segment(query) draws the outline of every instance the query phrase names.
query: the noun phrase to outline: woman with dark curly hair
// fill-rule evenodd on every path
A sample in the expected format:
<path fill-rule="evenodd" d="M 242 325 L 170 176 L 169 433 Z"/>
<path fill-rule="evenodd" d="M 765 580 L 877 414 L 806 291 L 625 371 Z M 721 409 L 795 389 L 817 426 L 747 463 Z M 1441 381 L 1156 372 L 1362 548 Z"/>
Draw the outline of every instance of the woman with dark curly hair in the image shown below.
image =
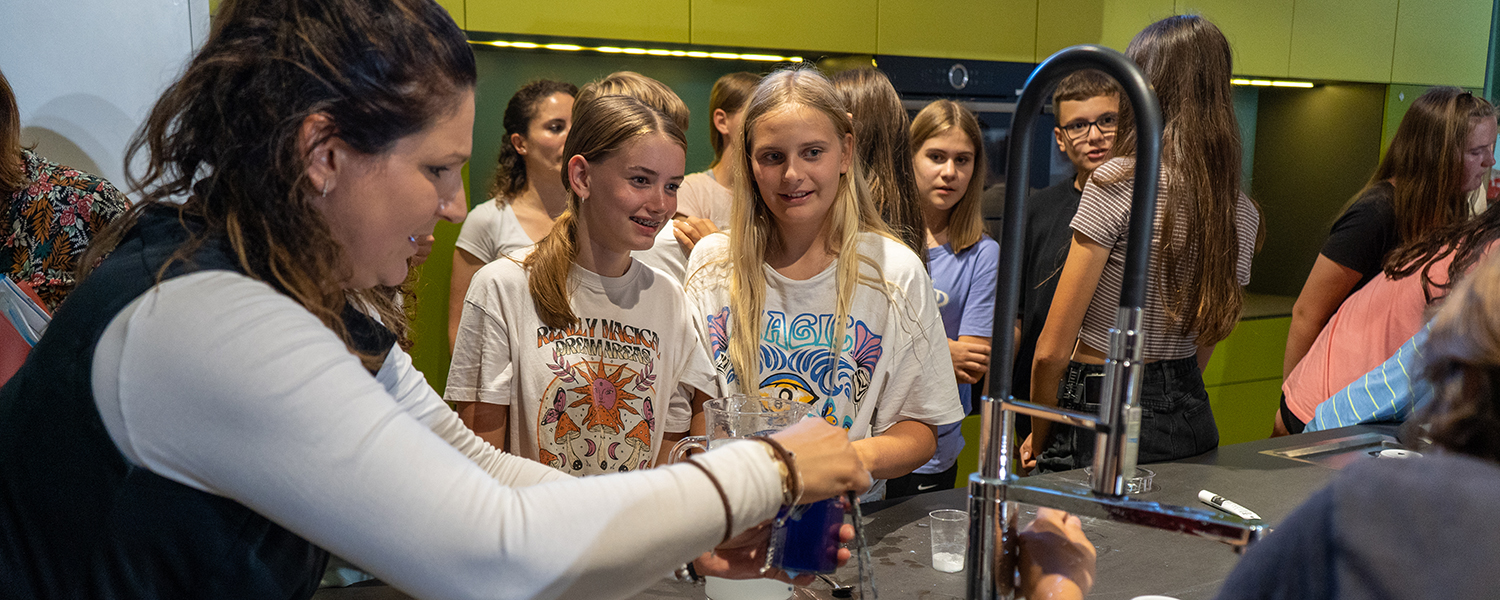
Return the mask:
<path fill-rule="evenodd" d="M 530 246 L 548 233 L 554 221 L 566 208 L 566 190 L 562 183 L 562 150 L 571 126 L 571 114 L 578 89 L 571 83 L 541 79 L 524 84 L 510 99 L 503 116 L 505 135 L 488 192 L 490 199 L 475 206 L 469 213 L 456 240 L 450 282 L 448 342 L 452 350 L 466 294 L 475 273 L 486 264 L 500 257 Z"/>
<path fill-rule="evenodd" d="M 113 249 L 59 310 L 25 366 L 0 392 L 0 590 L 20 598 L 309 598 L 329 551 L 411 595 L 423 598 L 625 598 L 693 559 L 701 573 L 757 577 L 767 537 L 752 535 L 789 500 L 826 498 L 869 487 L 869 477 L 841 430 L 814 420 L 771 436 L 771 442 L 736 442 L 662 469 L 578 479 L 494 449 L 463 426 L 396 342 L 406 325 L 391 288 L 405 282 L 418 242 L 439 220 L 460 221 L 464 215 L 461 169 L 471 153 L 476 69 L 466 38 L 443 9 L 430 0 L 226 0 L 203 47 L 155 106 L 128 154 L 147 153 L 138 183 L 146 198 L 99 240 Z"/>

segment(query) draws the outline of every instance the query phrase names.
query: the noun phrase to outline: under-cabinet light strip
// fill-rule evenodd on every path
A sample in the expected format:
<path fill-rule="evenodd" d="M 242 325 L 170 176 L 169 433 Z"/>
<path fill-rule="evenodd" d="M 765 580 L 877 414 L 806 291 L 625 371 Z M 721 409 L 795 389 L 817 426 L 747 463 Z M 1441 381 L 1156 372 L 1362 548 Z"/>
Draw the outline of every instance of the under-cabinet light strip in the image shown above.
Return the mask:
<path fill-rule="evenodd" d="M 655 49 L 625 47 L 601 46 L 596 47 L 557 43 L 543 44 L 521 41 L 476 41 L 470 40 L 471 44 L 504 48 L 541 49 L 557 51 L 591 51 L 609 54 L 619 54 L 703 58 L 768 62 L 802 62 L 804 57 L 766 54 Z"/>
<path fill-rule="evenodd" d="M 1311 88 L 1315 85 L 1311 82 L 1299 81 L 1267 80 L 1263 79 L 1246 79 L 1236 78 L 1231 80 L 1232 85 L 1263 87 Z"/>

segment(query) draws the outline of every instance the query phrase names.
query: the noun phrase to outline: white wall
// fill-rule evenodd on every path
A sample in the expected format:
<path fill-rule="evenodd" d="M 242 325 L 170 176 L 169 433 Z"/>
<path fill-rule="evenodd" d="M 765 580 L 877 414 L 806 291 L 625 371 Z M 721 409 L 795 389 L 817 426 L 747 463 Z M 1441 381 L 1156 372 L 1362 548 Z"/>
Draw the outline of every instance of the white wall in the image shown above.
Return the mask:
<path fill-rule="evenodd" d="M 129 138 L 140 127 L 159 94 L 176 78 L 208 31 L 209 0 L 6 0 L 0 3 L 0 67 L 17 95 L 23 144 L 36 144 L 36 152 L 56 162 L 100 175 L 125 190 L 124 155 Z"/>

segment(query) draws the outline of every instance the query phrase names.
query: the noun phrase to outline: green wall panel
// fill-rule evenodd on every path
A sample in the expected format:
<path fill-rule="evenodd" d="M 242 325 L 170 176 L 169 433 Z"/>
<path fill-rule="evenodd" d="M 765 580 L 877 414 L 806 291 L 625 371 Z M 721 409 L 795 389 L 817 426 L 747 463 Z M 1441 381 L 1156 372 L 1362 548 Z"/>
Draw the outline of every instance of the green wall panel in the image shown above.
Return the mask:
<path fill-rule="evenodd" d="M 1435 84 L 1482 87 L 1484 83 L 1491 29 L 1491 13 L 1494 6 L 1493 0 L 1463 0 L 1417 1 L 1407 0 L 1399 6 L 1391 80 L 1396 83 Z"/>
<path fill-rule="evenodd" d="M 1389 82 L 1395 37 L 1398 0 L 1296 0 L 1293 19 L 1289 77 L 1372 82 Z"/>
<path fill-rule="evenodd" d="M 813 2 L 790 0 L 760 0 L 753 2 L 738 0 L 692 0 L 691 17 L 691 42 L 697 44 L 824 51 L 872 54 L 877 51 L 877 20 L 878 6 L 876 0 L 825 0 Z"/>
<path fill-rule="evenodd" d="M 1384 116 L 1386 85 L 1350 83 L 1321 85 L 1312 89 L 1263 88 L 1259 93 L 1253 180 L 1253 198 L 1260 203 L 1267 233 L 1262 250 L 1254 260 L 1250 292 L 1297 296 L 1331 226 L 1346 202 L 1363 187 L 1378 162 L 1379 137 Z"/>
<path fill-rule="evenodd" d="M 466 0 L 467 29 L 475 31 L 684 43 L 689 42 L 689 0 L 633 0 L 626 2 L 615 0 L 573 0 L 567 3 L 500 0 Z"/>
<path fill-rule="evenodd" d="M 1039 4 L 1034 0 L 949 0 L 938 6 L 929 0 L 879 0 L 877 52 L 883 54 L 947 58 L 1026 62 L 1035 62 L 1036 15 Z"/>
<path fill-rule="evenodd" d="M 1184 0 L 1176 3 L 1177 13 L 1202 15 L 1219 27 L 1229 41 L 1233 50 L 1233 73 L 1238 74 L 1277 77 L 1287 77 L 1291 44 L 1293 9 L 1293 0 L 1263 0 L 1252 2 L 1241 0 Z"/>
<path fill-rule="evenodd" d="M 1280 393 L 1280 378 L 1212 387 L 1207 388 L 1212 408 L 1219 432 L 1221 446 L 1248 442 L 1268 438 L 1273 426 L 1274 415 L 1279 407 Z"/>

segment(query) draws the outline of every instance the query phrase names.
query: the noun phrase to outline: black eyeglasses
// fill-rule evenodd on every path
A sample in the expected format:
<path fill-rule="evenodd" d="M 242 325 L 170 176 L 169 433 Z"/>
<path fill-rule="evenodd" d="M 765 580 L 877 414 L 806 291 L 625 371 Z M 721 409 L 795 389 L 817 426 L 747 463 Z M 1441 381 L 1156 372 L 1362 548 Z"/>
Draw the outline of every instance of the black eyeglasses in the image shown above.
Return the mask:
<path fill-rule="evenodd" d="M 1077 141 L 1087 136 L 1090 127 L 1097 127 L 1100 133 L 1107 136 L 1116 133 L 1119 118 L 1115 115 L 1111 114 L 1102 116 L 1094 121 L 1088 121 L 1072 122 L 1060 127 L 1071 141 Z"/>

